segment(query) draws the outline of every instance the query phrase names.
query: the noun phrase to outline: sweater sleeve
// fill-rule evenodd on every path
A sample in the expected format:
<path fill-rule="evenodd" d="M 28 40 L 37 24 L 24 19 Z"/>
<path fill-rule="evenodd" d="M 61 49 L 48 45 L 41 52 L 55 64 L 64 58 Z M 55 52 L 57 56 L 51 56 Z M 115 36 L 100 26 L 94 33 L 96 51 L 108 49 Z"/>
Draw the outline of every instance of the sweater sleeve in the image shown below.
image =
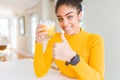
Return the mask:
<path fill-rule="evenodd" d="M 97 37 L 93 36 L 96 38 L 94 38 L 90 41 L 90 45 L 89 58 L 89 63 L 87 63 L 82 59 L 84 58 L 80 57 L 80 61 L 76 66 L 72 66 L 72 67 L 75 71 L 77 73 L 78 77 L 79 80 L 104 80 L 104 46 L 102 38 L 99 36 L 95 36 Z"/>
<path fill-rule="evenodd" d="M 48 71 L 52 63 L 52 47 L 50 42 L 49 40 L 47 47 L 45 51 L 45 53 L 43 53 L 43 48 L 42 44 L 40 44 L 36 43 L 35 46 L 34 60 L 34 70 L 37 77 L 41 77 L 45 75 Z"/>

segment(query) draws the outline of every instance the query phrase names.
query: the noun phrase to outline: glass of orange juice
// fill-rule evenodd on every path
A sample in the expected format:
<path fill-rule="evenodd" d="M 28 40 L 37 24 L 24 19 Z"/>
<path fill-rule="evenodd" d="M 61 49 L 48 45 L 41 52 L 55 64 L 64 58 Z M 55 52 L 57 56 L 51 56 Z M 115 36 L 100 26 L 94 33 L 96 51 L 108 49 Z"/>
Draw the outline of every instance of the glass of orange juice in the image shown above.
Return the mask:
<path fill-rule="evenodd" d="M 48 34 L 45 35 L 41 37 L 45 38 L 43 37 L 47 38 L 45 37 L 50 38 L 54 35 L 55 31 L 55 22 L 51 20 L 47 20 L 45 21 L 41 20 L 40 23 L 40 24 L 44 25 L 41 27 L 47 28 L 47 30 Z"/>

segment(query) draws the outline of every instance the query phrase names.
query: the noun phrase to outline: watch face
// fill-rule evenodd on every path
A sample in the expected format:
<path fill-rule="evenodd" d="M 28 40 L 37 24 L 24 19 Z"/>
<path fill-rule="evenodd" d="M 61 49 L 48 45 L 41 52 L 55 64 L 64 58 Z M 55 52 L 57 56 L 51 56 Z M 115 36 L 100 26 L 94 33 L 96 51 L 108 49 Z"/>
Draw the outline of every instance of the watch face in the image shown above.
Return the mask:
<path fill-rule="evenodd" d="M 79 55 L 74 56 L 70 61 L 70 64 L 73 65 L 77 65 L 78 64 L 80 60 Z"/>
<path fill-rule="evenodd" d="M 79 55 L 77 53 L 77 55 L 73 57 L 70 61 L 71 62 L 67 62 L 67 60 L 65 64 L 67 67 L 69 64 L 73 65 L 77 65 L 79 63 L 80 59 Z"/>

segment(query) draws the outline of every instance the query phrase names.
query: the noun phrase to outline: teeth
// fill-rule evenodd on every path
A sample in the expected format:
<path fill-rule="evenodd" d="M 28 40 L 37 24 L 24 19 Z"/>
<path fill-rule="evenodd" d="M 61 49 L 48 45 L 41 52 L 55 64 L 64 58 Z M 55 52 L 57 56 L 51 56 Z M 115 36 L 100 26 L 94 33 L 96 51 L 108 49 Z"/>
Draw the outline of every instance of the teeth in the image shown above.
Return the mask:
<path fill-rule="evenodd" d="M 70 27 L 66 27 L 68 28 L 65 28 L 65 30 L 70 30 Z"/>
<path fill-rule="evenodd" d="M 65 30 L 69 30 L 71 28 L 65 28 Z"/>

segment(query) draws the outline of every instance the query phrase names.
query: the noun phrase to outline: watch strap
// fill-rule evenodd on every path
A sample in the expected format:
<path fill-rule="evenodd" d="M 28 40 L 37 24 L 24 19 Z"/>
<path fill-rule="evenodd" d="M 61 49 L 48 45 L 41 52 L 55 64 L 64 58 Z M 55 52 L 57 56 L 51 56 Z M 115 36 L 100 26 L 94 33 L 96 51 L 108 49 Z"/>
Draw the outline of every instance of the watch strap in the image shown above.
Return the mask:
<path fill-rule="evenodd" d="M 77 65 L 79 63 L 80 59 L 79 55 L 77 53 L 77 55 L 73 57 L 70 61 L 71 62 L 66 61 L 65 65 L 68 66 L 69 64 L 73 65 Z"/>

